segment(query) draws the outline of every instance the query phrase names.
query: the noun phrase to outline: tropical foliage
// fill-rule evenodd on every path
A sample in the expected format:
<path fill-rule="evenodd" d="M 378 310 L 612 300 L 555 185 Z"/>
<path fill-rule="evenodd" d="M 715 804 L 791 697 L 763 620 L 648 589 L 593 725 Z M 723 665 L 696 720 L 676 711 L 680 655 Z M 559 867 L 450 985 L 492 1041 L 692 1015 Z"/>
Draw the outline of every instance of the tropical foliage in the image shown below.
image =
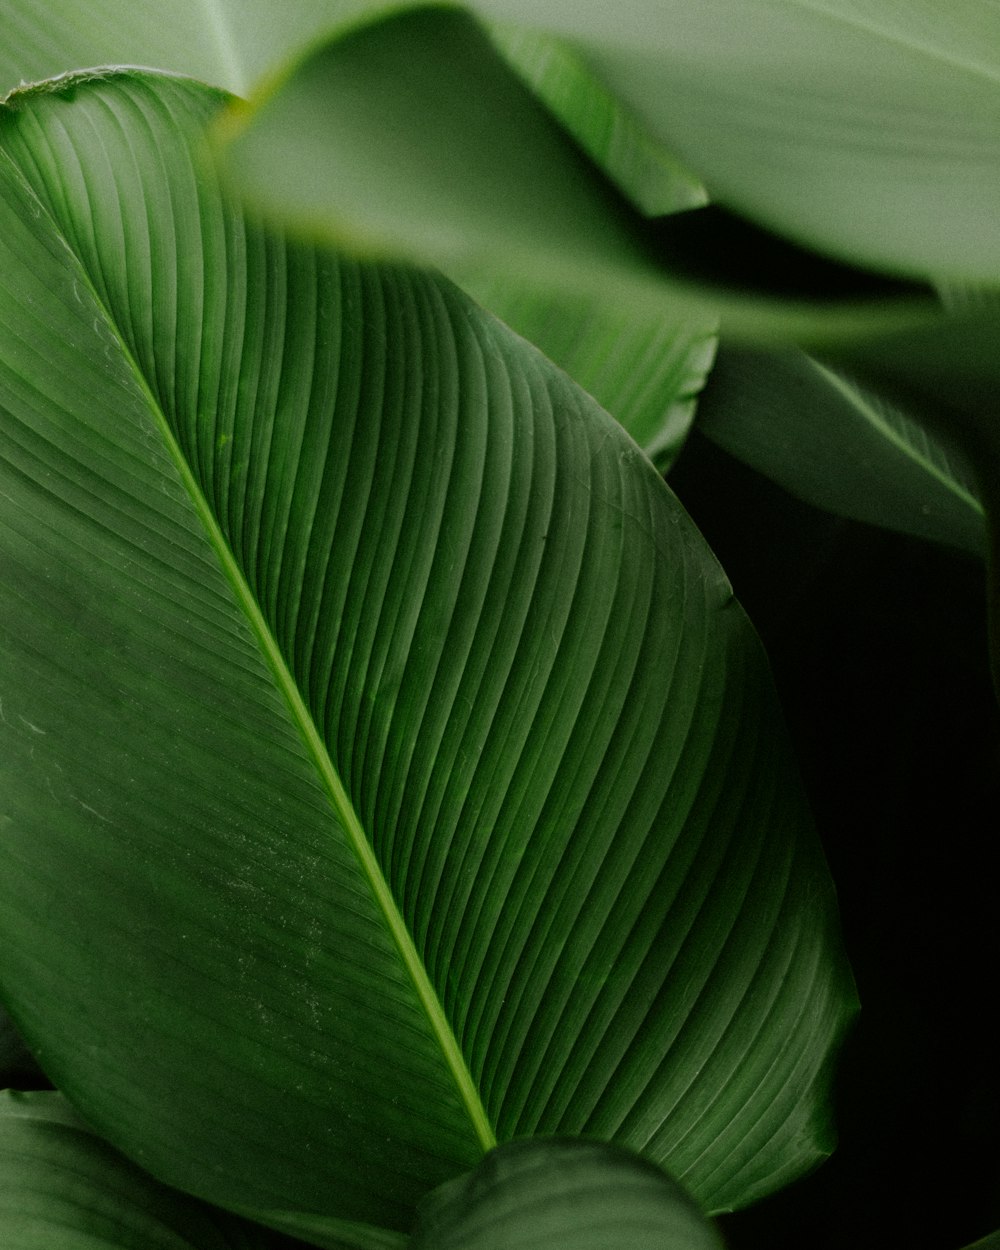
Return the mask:
<path fill-rule="evenodd" d="M 831 789 L 851 785 L 851 736 L 878 701 L 817 710 L 801 659 L 817 634 L 813 592 L 848 540 L 931 564 L 970 623 L 900 649 L 917 674 L 935 647 L 968 679 L 983 805 L 998 733 L 979 587 L 996 520 L 997 132 L 1000 20 L 985 0 L 893 5 L 884 0 L 590 4 L 383 5 L 345 0 L 185 0 L 174 5 L 68 0 L 46 9 L 11 0 L 0 67 L 0 728 L 4 805 L 0 815 L 0 1120 L 0 1231 L 12 1249 L 317 1245 L 335 1250 L 700 1250 L 781 1239 L 766 1213 L 822 1184 L 836 1139 L 835 1078 L 859 1003 L 838 917 L 836 881 L 865 1013 L 872 963 L 857 921 L 856 871 Z M 875 859 L 892 858 L 908 807 L 889 768 L 874 787 L 853 783 L 887 826 Z M 980 1206 L 955 1218 L 953 1248 L 1000 1224 L 986 1146 Z M 989 1105 L 999 1089 L 981 1050 L 965 1098 Z M 969 928 L 974 982 L 997 952 L 985 925 Z M 975 889 L 980 809 L 958 820 Z M 866 753 L 905 771 L 918 751 L 872 741 Z M 689 511 L 741 583 L 756 629 Z"/>

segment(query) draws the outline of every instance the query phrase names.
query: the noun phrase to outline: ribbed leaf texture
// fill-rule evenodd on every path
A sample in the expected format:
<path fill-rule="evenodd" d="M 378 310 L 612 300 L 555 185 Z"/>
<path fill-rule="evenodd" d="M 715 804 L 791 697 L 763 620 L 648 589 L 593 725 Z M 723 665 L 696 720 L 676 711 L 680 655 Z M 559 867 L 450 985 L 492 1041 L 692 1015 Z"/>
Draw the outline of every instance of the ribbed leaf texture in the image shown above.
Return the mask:
<path fill-rule="evenodd" d="M 727 350 L 721 353 L 698 413 L 699 429 L 728 451 L 809 503 L 852 518 L 982 553 L 986 544 L 984 517 L 971 464 L 939 430 L 921 424 L 903 408 L 841 370 L 827 366 L 798 350 L 773 353 Z"/>
<path fill-rule="evenodd" d="M 469 1175 L 448 1183 L 423 1202 L 410 1250 L 547 1250 L 552 1247 L 580 1250 L 722 1250 L 721 1239 L 688 1196 L 659 1169 L 624 1150 L 600 1143 L 568 1139 L 542 1139 L 511 1143 L 494 1151 Z"/>
<path fill-rule="evenodd" d="M 423 1193 L 473 1166 L 496 1139 L 551 1132 L 608 1138 L 664 1163 L 709 1208 L 748 1202 L 814 1165 L 830 1147 L 828 1068 L 855 1001 L 837 937 L 834 896 L 795 776 L 760 646 L 711 554 L 655 471 L 619 427 L 558 370 L 443 280 L 413 271 L 359 266 L 266 232 L 229 202 L 199 158 L 204 127 L 222 97 L 185 79 L 121 71 L 18 93 L 0 116 L 0 683 L 2 991 L 11 1014 L 51 1076 L 110 1141 L 166 1182 L 223 1205 L 407 1229 Z"/>
<path fill-rule="evenodd" d="M 100 1140 L 55 1091 L 23 1093 L 6 1090 L 0 1093 L 0 1238 L 5 1250 L 295 1250 L 287 1239 L 164 1188 Z"/>

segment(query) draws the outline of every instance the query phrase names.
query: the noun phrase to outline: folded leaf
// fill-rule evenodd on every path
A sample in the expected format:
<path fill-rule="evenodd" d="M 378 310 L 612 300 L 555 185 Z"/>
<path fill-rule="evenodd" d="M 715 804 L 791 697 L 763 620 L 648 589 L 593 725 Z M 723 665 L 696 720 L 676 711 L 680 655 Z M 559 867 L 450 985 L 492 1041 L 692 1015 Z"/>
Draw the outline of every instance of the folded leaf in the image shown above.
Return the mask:
<path fill-rule="evenodd" d="M 689 314 L 702 321 L 722 315 L 728 332 L 754 338 L 851 336 L 878 327 L 922 322 L 936 310 L 925 292 L 817 263 L 810 275 L 821 279 L 785 290 L 785 274 L 769 269 L 763 281 L 744 287 L 740 253 L 736 254 L 737 281 L 728 281 L 731 240 L 713 215 L 709 232 L 680 229 L 672 216 L 667 228 L 644 217 L 584 153 L 500 55 L 483 28 L 454 6 L 411 8 L 343 29 L 330 43 L 291 65 L 253 97 L 252 107 L 236 106 L 219 132 L 226 167 L 235 187 L 272 217 L 368 259 L 402 258 L 439 266 L 461 283 L 467 273 L 496 273 L 543 298 L 599 299 L 613 314 L 662 319 Z M 741 252 L 760 246 L 757 234 L 744 228 L 739 237 Z"/>
<path fill-rule="evenodd" d="M 851 518 L 956 546 L 982 555 L 985 545 L 984 512 L 976 496 L 973 471 L 958 450 L 946 444 L 943 431 L 931 429 L 873 390 L 861 385 L 844 372 L 826 366 L 802 352 L 764 353 L 731 350 L 722 352 L 699 408 L 699 429 L 728 451 L 809 503 Z"/>
<path fill-rule="evenodd" d="M 662 1171 L 623 1150 L 598 1143 L 567 1139 L 541 1139 L 511 1143 L 492 1152 L 470 1175 L 456 1179 L 423 1200 L 410 1250 L 579 1250 L 721 1250 L 722 1241 L 687 1194 Z"/>
<path fill-rule="evenodd" d="M 19 1093 L 7 1090 L 0 1093 L 0 1239 L 5 1250 L 144 1250 L 283 1250 L 291 1245 L 287 1240 L 159 1185 L 97 1137 L 56 1092 Z"/>
<path fill-rule="evenodd" d="M 492 40 L 509 63 L 588 154 L 643 213 L 654 216 L 696 207 L 707 203 L 707 195 L 701 184 L 646 132 L 631 112 L 601 84 L 571 47 L 543 33 L 523 28 L 502 27 L 490 30 Z"/>
<path fill-rule="evenodd" d="M 4 837 L 0 841 L 0 982 L 7 1007 L 50 1074 L 96 1128 L 160 1179 L 225 1206 L 406 1230 L 424 1193 L 474 1165 L 495 1141 L 544 1132 L 606 1137 L 668 1165 L 701 1202 L 716 1208 L 752 1200 L 816 1163 L 831 1146 L 828 1094 L 832 1053 L 855 1007 L 830 885 L 791 760 L 761 649 L 722 572 L 669 490 L 624 432 L 550 363 L 444 281 L 418 272 L 362 266 L 266 232 L 227 199 L 197 157 L 220 95 L 180 78 L 130 72 L 65 81 L 17 94 L 0 114 L 0 723 Z"/>
<path fill-rule="evenodd" d="M 862 264 L 914 275 L 994 280 L 1000 269 L 1000 239 L 993 212 L 1000 192 L 1000 9 L 986 0 L 909 0 L 905 3 L 863 0 L 632 0 L 611 6 L 599 0 L 477 0 L 474 7 L 488 17 L 523 23 L 572 40 L 608 89 L 634 110 L 656 138 L 703 180 L 714 199 L 806 244 Z"/>

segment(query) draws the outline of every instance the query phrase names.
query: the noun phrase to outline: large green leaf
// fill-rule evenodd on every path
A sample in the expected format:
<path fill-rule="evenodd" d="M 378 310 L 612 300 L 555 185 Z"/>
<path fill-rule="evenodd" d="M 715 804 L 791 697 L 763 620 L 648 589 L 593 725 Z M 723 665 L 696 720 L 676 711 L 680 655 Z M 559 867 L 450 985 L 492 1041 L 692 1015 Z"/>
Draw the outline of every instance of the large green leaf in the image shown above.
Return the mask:
<path fill-rule="evenodd" d="M 1000 8 L 985 0 L 773 0 L 633 0 L 612 6 L 597 0 L 474 0 L 479 11 L 572 38 L 611 90 L 635 110 L 657 138 L 704 180 L 712 197 L 802 241 L 863 264 L 909 273 L 995 280 L 1000 270 L 1000 235 L 995 226 L 995 206 L 1000 196 Z"/>
<path fill-rule="evenodd" d="M 827 1097 L 832 1053 L 855 1006 L 837 935 L 833 894 L 796 778 L 759 643 L 701 538 L 635 443 L 563 374 L 446 282 L 418 272 L 361 266 L 265 232 L 230 203 L 195 157 L 220 96 L 183 79 L 128 72 L 66 81 L 18 94 L 0 114 L 0 650 L 2 994 L 50 1076 L 110 1141 L 171 1185 L 281 1223 L 314 1216 L 405 1230 L 423 1193 L 473 1166 L 496 1139 L 555 1132 L 609 1138 L 666 1165 L 708 1207 L 749 1202 L 817 1162 L 832 1144 Z"/>
<path fill-rule="evenodd" d="M 598 1143 L 568 1139 L 541 1139 L 508 1144 L 491 1153 L 471 1174 L 450 1182 L 424 1200 L 412 1241 L 412 1250 L 583 1250 L 721 1250 L 721 1239 L 688 1196 L 662 1171 L 623 1150 Z"/>
<path fill-rule="evenodd" d="M 650 222 L 582 151 L 506 62 L 474 18 L 450 6 L 427 6 L 357 23 L 274 78 L 254 98 L 252 107 L 236 106 L 221 133 L 226 165 L 235 186 L 264 211 L 303 232 L 369 258 L 403 257 L 438 266 L 462 283 L 468 273 L 496 272 L 537 296 L 595 300 L 619 314 L 655 318 L 722 316 L 728 332 L 755 337 L 843 337 L 890 325 L 912 324 L 933 314 L 925 293 L 885 283 L 795 254 L 778 253 L 787 270 L 768 269 L 762 281 L 745 282 L 744 256 L 762 245 L 759 235 L 699 210 Z M 786 280 L 806 260 L 810 282 Z"/>
<path fill-rule="evenodd" d="M 0 1238 L 4 1250 L 290 1250 L 291 1242 L 161 1186 L 99 1139 L 56 1092 L 18 1093 L 7 1090 L 0 1093 Z"/>
<path fill-rule="evenodd" d="M 985 545 L 984 512 L 975 494 L 974 473 L 962 455 L 943 441 L 943 432 L 928 428 L 875 391 L 858 383 L 848 373 L 826 366 L 802 352 L 766 353 L 730 349 L 721 353 L 699 409 L 699 428 L 718 444 L 808 502 L 851 518 L 954 545 L 982 555 Z"/>
<path fill-rule="evenodd" d="M 662 473 L 667 470 L 680 450 L 694 418 L 696 403 L 715 356 L 716 340 L 714 321 L 679 315 L 643 318 L 610 306 L 598 296 L 587 300 L 533 294 L 500 274 L 481 274 L 468 277 L 461 285 L 501 319 L 548 355 L 625 427 Z"/>

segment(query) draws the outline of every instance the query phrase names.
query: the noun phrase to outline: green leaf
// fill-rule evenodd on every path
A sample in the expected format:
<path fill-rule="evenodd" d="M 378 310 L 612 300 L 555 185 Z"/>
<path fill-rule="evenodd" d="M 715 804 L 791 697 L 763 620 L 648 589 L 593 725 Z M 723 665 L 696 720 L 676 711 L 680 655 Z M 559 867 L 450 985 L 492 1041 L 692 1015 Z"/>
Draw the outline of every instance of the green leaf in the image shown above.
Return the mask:
<path fill-rule="evenodd" d="M 637 317 L 610 307 L 601 299 L 573 300 L 534 294 L 499 275 L 463 276 L 462 287 L 554 361 L 619 421 L 663 473 L 667 471 L 681 448 L 694 418 L 696 402 L 715 357 L 716 339 L 713 322 L 677 315 L 670 317 Z"/>
<path fill-rule="evenodd" d="M 657 139 L 703 180 L 712 198 L 811 246 L 863 264 L 907 274 L 993 280 L 1000 271 L 1000 236 L 995 227 L 995 206 L 1000 196 L 1000 9 L 985 0 L 907 0 L 906 4 L 869 0 L 635 0 L 612 6 L 593 0 L 476 0 L 482 14 L 539 28 L 573 41 L 608 89 L 634 110 Z"/>
<path fill-rule="evenodd" d="M 1000 288 L 984 288 L 951 286 L 945 292 L 950 315 L 939 325 L 882 336 L 838 350 L 837 363 L 894 398 L 933 432 L 939 431 L 948 442 L 957 447 L 975 475 L 975 488 L 985 510 L 988 540 L 989 641 L 995 689 L 1000 698 L 1000 425 L 996 413 L 996 397 L 1000 381 Z"/>
<path fill-rule="evenodd" d="M 731 350 L 721 352 L 699 408 L 698 428 L 725 449 L 805 501 L 847 517 L 953 545 L 981 555 L 985 544 L 983 509 L 976 496 L 973 473 L 964 456 L 899 407 L 844 373 L 797 351 L 770 354 Z"/>
<path fill-rule="evenodd" d="M 412 1250 L 572 1250 L 722 1250 L 721 1239 L 687 1194 L 659 1169 L 621 1149 L 594 1142 L 564 1139 L 513 1142 L 492 1152 L 470 1175 L 453 1180 L 423 1201 L 411 1245 Z"/>
<path fill-rule="evenodd" d="M 278 7 L 269 0 L 171 0 L 167 21 L 163 4 L 153 0 L 77 0 L 60 6 L 57 19 L 50 8 L 30 0 L 4 0 L 4 36 L 0 44 L 0 94 L 24 82 L 32 82 L 84 67 L 116 65 L 142 65 L 181 72 L 238 93 L 246 93 L 257 79 L 277 62 L 324 30 L 361 13 L 387 6 L 377 0 L 298 0 Z"/>
<path fill-rule="evenodd" d="M 655 320 L 688 315 L 701 322 L 722 315 L 728 332 L 757 338 L 850 336 L 880 326 L 912 324 L 937 313 L 926 292 L 873 281 L 870 276 L 819 267 L 822 281 L 784 289 L 784 276 L 769 268 L 762 285 L 728 281 L 728 273 L 707 280 L 701 268 L 715 269 L 730 242 L 716 217 L 695 216 L 694 230 L 674 216 L 655 223 L 643 217 L 583 152 L 498 53 L 487 34 L 469 15 L 448 6 L 427 6 L 346 27 L 326 46 L 291 65 L 254 97 L 252 107 L 236 106 L 219 132 L 225 166 L 237 190 L 272 218 L 369 259 L 401 258 L 438 266 L 462 283 L 467 274 L 497 273 L 540 298 L 600 303 L 611 313 Z"/>
<path fill-rule="evenodd" d="M 161 1186 L 98 1138 L 55 1091 L 22 1093 L 7 1090 L 0 1093 L 0 1241 L 6 1250 L 282 1250 L 287 1240 Z"/>
<path fill-rule="evenodd" d="M 833 1052 L 855 1007 L 830 884 L 790 756 L 760 645 L 703 540 L 635 443 L 567 377 L 445 281 L 419 272 L 363 266 L 266 232 L 229 202 L 197 157 L 220 96 L 187 80 L 130 72 L 63 82 L 16 95 L 0 115 L 0 739 L 0 930 L 3 1000 L 49 1073 L 100 1133 L 162 1180 L 227 1207 L 406 1230 L 424 1193 L 474 1166 L 495 1140 L 552 1133 L 609 1138 L 665 1165 L 708 1207 L 749 1202 L 817 1163 L 832 1146 L 828 1093 Z"/>
<path fill-rule="evenodd" d="M 966 1250 L 1000 1250 L 1000 1229 L 998 1231 L 984 1237 L 966 1248 Z"/>
<path fill-rule="evenodd" d="M 673 156 L 650 136 L 631 112 L 605 88 L 571 47 L 541 32 L 515 27 L 491 28 L 490 37 L 504 57 L 574 139 L 643 213 L 653 217 L 707 204 L 707 195 L 702 185 Z"/>

